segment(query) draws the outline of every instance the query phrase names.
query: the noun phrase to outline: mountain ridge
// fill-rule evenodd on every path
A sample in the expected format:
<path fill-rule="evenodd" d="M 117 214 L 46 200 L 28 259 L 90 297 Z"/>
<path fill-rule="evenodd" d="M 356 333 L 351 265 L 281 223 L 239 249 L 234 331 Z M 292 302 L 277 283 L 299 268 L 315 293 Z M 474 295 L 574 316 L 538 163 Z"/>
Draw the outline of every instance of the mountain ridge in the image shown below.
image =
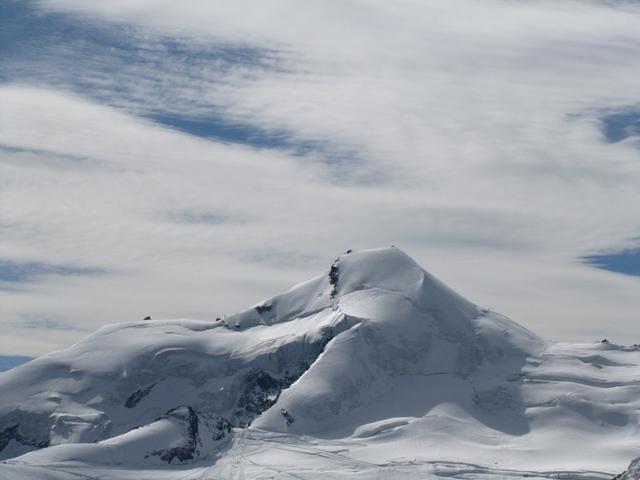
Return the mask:
<path fill-rule="evenodd" d="M 205 465 L 226 473 L 232 453 L 251 438 L 269 437 L 274 450 L 282 455 L 281 434 L 304 450 L 305 442 L 351 445 L 343 462 L 397 461 L 402 451 L 417 454 L 423 466 L 434 460 L 460 461 L 489 459 L 530 469 L 540 455 L 548 455 L 544 462 L 550 468 L 562 467 L 562 459 L 542 440 L 553 433 L 558 422 L 564 426 L 559 438 L 594 437 L 596 431 L 610 442 L 616 435 L 625 440 L 602 462 L 589 457 L 589 450 L 568 454 L 565 469 L 607 466 L 618 471 L 640 452 L 631 439 L 638 427 L 638 385 L 634 382 L 640 353 L 603 344 L 590 345 L 550 344 L 508 318 L 474 305 L 428 273 L 398 248 L 391 248 L 344 253 L 324 273 L 236 314 L 211 322 L 188 320 L 139 321 L 105 326 L 67 349 L 54 352 L 0 375 L 0 458 L 16 458 L 29 465 L 66 464 L 102 465 L 100 458 L 140 468 L 166 463 Z M 620 378 L 616 392 L 610 389 L 607 378 L 613 372 Z M 202 425 L 197 435 L 183 422 L 188 416 L 191 425 Z M 515 451 L 511 458 L 503 451 L 507 446 Z M 123 452 L 120 461 L 113 452 Z"/>

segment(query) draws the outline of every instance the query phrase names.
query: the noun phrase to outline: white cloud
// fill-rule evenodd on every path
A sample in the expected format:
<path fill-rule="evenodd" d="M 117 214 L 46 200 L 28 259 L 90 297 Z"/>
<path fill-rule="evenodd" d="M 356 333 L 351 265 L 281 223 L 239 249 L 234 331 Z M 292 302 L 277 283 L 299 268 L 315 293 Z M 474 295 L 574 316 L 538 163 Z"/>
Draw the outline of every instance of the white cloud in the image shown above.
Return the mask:
<path fill-rule="evenodd" d="M 156 95 L 157 81 L 134 83 L 133 103 L 119 104 L 112 87 L 122 80 L 132 81 L 131 72 L 116 70 L 103 96 L 86 98 L 66 80 L 39 81 L 40 89 L 16 83 L 0 88 L 0 166 L 2 185 L 0 208 L 0 258 L 106 268 L 114 273 L 96 277 L 45 277 L 17 292 L 0 291 L 1 320 L 11 337 L 10 345 L 0 345 L 0 353 L 39 353 L 77 338 L 78 332 L 43 332 L 41 339 L 14 325 L 21 314 L 53 316 L 84 328 L 150 315 L 210 318 L 245 306 L 328 267 L 332 258 L 345 249 L 397 244 L 469 298 L 508 314 L 544 336 L 576 340 L 630 334 L 640 303 L 639 280 L 593 269 L 574 260 L 580 256 L 604 248 L 627 246 L 640 228 L 640 153 L 633 140 L 607 145 L 599 130 L 598 111 L 640 103 L 636 79 L 640 77 L 640 13 L 629 5 L 622 9 L 584 2 L 437 1 L 433 2 L 238 2 L 85 2 L 54 0 L 44 5 L 142 29 L 151 45 L 155 36 L 179 34 L 184 44 L 236 44 L 273 49 L 278 68 L 240 66 L 219 71 L 205 64 L 198 67 L 137 66 L 136 76 L 163 80 L 166 96 Z M 146 98 L 155 108 L 195 115 L 210 109 L 224 118 L 264 131 L 288 132 L 290 143 L 315 142 L 342 159 L 337 166 L 323 153 L 224 144 L 176 132 L 130 114 L 144 112 Z M 178 212 L 221 220 L 214 222 L 172 221 Z M 174 106 L 177 91 L 184 103 Z"/>

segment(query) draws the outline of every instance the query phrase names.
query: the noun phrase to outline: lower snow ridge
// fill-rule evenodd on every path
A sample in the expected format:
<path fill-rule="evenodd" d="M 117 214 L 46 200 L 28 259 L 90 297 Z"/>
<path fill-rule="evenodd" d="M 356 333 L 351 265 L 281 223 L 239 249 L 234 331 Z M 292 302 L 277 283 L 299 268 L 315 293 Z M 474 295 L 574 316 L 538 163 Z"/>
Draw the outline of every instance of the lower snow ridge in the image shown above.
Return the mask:
<path fill-rule="evenodd" d="M 230 423 L 222 417 L 196 413 L 191 407 L 181 406 L 172 409 L 152 423 L 133 429 L 123 434 L 96 443 L 72 444 L 60 445 L 28 454 L 25 458 L 35 464 L 63 464 L 73 462 L 83 462 L 98 465 L 132 465 L 177 464 L 213 458 L 230 443 L 232 432 Z"/>
<path fill-rule="evenodd" d="M 144 321 L 109 325 L 68 349 L 53 353 L 0 375 L 0 458 L 11 459 L 0 465 L 0 478 L 37 478 L 43 470 L 56 468 L 56 479 L 73 466 L 77 474 L 115 479 L 162 478 L 157 469 L 164 466 L 166 478 L 272 478 L 290 474 L 297 478 L 416 478 L 464 475 L 466 479 L 498 472 L 504 477 L 533 476 L 530 472 L 573 472 L 571 478 L 608 478 L 639 454 L 638 427 L 640 416 L 640 352 L 607 344 L 580 345 L 550 344 L 507 318 L 476 306 L 434 278 L 397 248 L 350 252 L 339 257 L 326 273 L 244 311 L 211 323 L 190 320 Z"/>

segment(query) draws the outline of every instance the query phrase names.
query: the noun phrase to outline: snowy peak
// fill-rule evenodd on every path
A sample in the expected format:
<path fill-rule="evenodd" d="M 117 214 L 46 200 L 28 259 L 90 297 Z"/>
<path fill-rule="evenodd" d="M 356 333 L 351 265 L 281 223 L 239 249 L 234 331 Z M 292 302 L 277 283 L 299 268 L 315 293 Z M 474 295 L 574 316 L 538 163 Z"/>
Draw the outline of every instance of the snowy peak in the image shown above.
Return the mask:
<path fill-rule="evenodd" d="M 285 293 L 264 301 L 241 313 L 225 317 L 224 322 L 227 326 L 240 330 L 259 325 L 269 325 L 288 321 L 310 315 L 327 308 L 336 309 L 344 303 L 353 303 L 350 299 L 368 296 L 369 300 L 389 294 L 403 298 L 418 310 L 447 310 L 452 312 L 451 321 L 456 321 L 455 317 L 471 318 L 478 315 L 479 308 L 456 293 L 420 267 L 414 260 L 401 250 L 394 247 L 355 251 L 348 251 L 335 260 L 326 273 L 293 287 Z"/>
<path fill-rule="evenodd" d="M 244 311 L 212 322 L 189 320 L 140 321 L 108 325 L 68 349 L 55 352 L 0 375 L 0 459 L 21 458 L 0 463 L 0 478 L 20 478 L 15 472 L 39 479 L 47 468 L 86 468 L 88 478 L 100 477 L 111 464 L 116 479 L 156 478 L 159 467 L 171 478 L 172 466 L 212 478 L 270 478 L 274 472 L 297 471 L 303 479 L 309 461 L 320 469 L 355 478 L 374 478 L 388 470 L 389 477 L 430 478 L 437 462 L 464 462 L 488 473 L 497 465 L 508 464 L 530 478 L 532 470 L 619 471 L 640 453 L 636 442 L 640 417 L 640 350 L 608 344 L 549 344 L 504 316 L 480 308 L 442 284 L 397 247 L 344 253 L 324 273 Z M 633 463 L 623 478 L 637 478 L 637 462 Z M 587 472 L 582 478 L 604 478 Z"/>
<path fill-rule="evenodd" d="M 399 378 L 413 378 L 417 384 L 425 384 L 425 378 L 450 376 L 454 382 L 475 376 L 484 378 L 486 403 L 491 403 L 494 396 L 501 396 L 517 403 L 517 392 L 511 393 L 513 385 L 500 389 L 496 386 L 516 376 L 528 357 L 541 351 L 545 344 L 535 335 L 507 318 L 480 309 L 426 272 L 405 253 L 394 247 L 344 254 L 333 263 L 329 276 L 331 308 L 353 322 L 354 326 L 329 342 L 323 353 L 297 381 L 284 391 L 275 406 L 256 419 L 254 426 L 267 430 L 323 435 L 332 434 L 351 435 L 368 425 L 380 420 L 380 404 L 386 405 L 385 416 L 393 418 L 427 413 L 418 405 L 399 401 L 398 397 L 410 397 L 416 386 L 397 382 Z M 462 404 L 475 393 L 465 391 L 459 396 L 453 395 L 448 401 Z"/>
<path fill-rule="evenodd" d="M 344 253 L 323 274 L 240 313 L 210 323 L 191 320 L 140 321 L 106 326 L 68 349 L 45 356 L 0 377 L 0 456 L 7 458 L 36 448 L 81 442 L 129 442 L 159 430 L 168 438 L 186 438 L 174 412 L 197 412 L 198 418 L 214 418 L 235 428 L 327 436 L 368 435 L 382 418 L 413 417 L 428 414 L 430 401 L 406 402 L 416 391 L 429 398 L 429 377 L 463 384 L 446 401 L 467 408 L 473 394 L 488 404 L 496 397 L 518 404 L 517 384 L 501 387 L 502 382 L 517 376 L 527 357 L 536 354 L 544 345 L 540 339 L 508 319 L 480 309 L 448 288 L 396 247 Z M 476 392 L 473 379 L 482 378 L 483 392 Z M 131 429 L 150 424 L 133 434 Z"/>
<path fill-rule="evenodd" d="M 341 256 L 332 266 L 335 280 L 333 287 L 334 301 L 346 313 L 378 322 L 394 322 L 396 327 L 408 327 L 411 323 L 426 319 L 438 321 L 444 328 L 469 332 L 472 328 L 471 320 L 479 315 L 479 309 L 475 305 L 457 294 L 424 270 L 412 259 L 398 248 L 389 248 L 361 251 Z M 403 320 L 408 324 L 402 325 Z"/>
<path fill-rule="evenodd" d="M 339 298 L 361 290 L 375 290 L 395 292 L 400 292 L 409 299 L 425 309 L 443 302 L 472 310 L 474 306 L 429 274 L 409 256 L 401 250 L 394 247 L 351 252 L 340 256 L 333 264 L 329 275 L 335 297 Z"/>

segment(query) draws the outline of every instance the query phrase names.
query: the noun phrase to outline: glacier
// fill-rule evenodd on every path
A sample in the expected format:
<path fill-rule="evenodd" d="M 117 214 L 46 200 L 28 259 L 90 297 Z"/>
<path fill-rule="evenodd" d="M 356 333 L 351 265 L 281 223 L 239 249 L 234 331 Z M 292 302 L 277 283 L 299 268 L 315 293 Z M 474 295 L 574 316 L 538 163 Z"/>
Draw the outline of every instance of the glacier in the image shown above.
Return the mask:
<path fill-rule="evenodd" d="M 164 479 L 301 478 L 305 479 L 432 478 L 612 478 L 640 454 L 640 348 L 603 341 L 578 344 L 548 342 L 504 316 L 471 303 L 435 278 L 397 247 L 345 252 L 321 275 L 239 313 L 208 322 L 193 320 L 145 320 L 107 325 L 71 347 L 40 357 L 0 375 L 0 479 Z M 621 479 L 637 478 L 638 465 L 632 464 Z"/>

